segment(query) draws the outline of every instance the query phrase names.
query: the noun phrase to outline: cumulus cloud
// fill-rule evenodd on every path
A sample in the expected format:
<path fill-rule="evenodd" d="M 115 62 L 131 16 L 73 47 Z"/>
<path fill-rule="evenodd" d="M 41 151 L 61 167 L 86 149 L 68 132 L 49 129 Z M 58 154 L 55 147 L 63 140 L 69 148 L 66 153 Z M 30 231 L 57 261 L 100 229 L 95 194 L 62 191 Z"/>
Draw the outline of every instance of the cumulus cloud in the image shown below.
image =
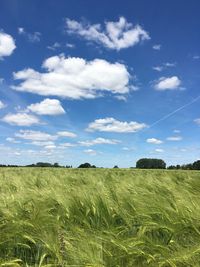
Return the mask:
<path fill-rule="evenodd" d="M 11 125 L 24 126 L 30 126 L 35 124 L 39 124 L 40 123 L 39 119 L 35 116 L 30 114 L 24 113 L 19 113 L 13 114 L 11 113 L 6 115 L 2 118 L 2 122 L 3 121 Z"/>
<path fill-rule="evenodd" d="M 110 132 L 127 133 L 140 131 L 141 130 L 147 127 L 148 126 L 144 123 L 139 123 L 134 121 L 128 122 L 124 121 L 126 122 L 119 121 L 113 118 L 105 118 L 103 119 L 96 119 L 94 122 L 90 123 L 87 129 L 87 131 L 93 131 Z"/>
<path fill-rule="evenodd" d="M 0 109 L 2 109 L 6 107 L 6 106 L 1 100 L 0 102 Z"/>
<path fill-rule="evenodd" d="M 181 141 L 183 138 L 180 136 L 170 136 L 172 137 L 168 137 L 167 140 L 170 141 Z"/>
<path fill-rule="evenodd" d="M 66 113 L 62 106 L 59 100 L 55 99 L 51 99 L 47 98 L 48 99 L 44 99 L 42 102 L 29 105 L 27 108 L 29 110 L 39 115 L 58 115 Z"/>
<path fill-rule="evenodd" d="M 67 131 L 61 131 L 57 132 L 57 135 L 60 137 L 65 137 L 74 138 L 78 136 L 74 133 Z"/>
<path fill-rule="evenodd" d="M 160 140 L 155 138 L 149 138 L 145 141 L 148 143 L 153 144 L 161 144 L 164 142 Z"/>
<path fill-rule="evenodd" d="M 4 57 L 9 56 L 12 54 L 16 47 L 15 42 L 12 36 L 3 32 L 0 32 L 0 59 Z"/>
<path fill-rule="evenodd" d="M 168 90 L 172 90 L 177 89 L 179 88 L 181 84 L 181 80 L 176 76 L 171 76 L 173 77 L 161 77 L 156 83 L 154 88 L 157 90 L 161 91 Z"/>
<path fill-rule="evenodd" d="M 36 141 L 45 141 L 45 142 L 49 141 L 53 141 L 57 139 L 57 136 L 53 135 L 43 132 L 39 131 L 27 130 L 21 130 L 17 133 L 15 133 L 15 137 L 27 140 Z"/>
<path fill-rule="evenodd" d="M 19 27 L 18 30 L 18 34 L 20 35 L 24 35 L 28 40 L 28 41 L 33 43 L 40 42 L 41 37 L 41 33 L 36 31 L 37 32 L 30 33 L 26 31 L 23 27 Z"/>
<path fill-rule="evenodd" d="M 132 23 L 127 22 L 126 18 L 120 17 L 118 22 L 109 21 L 105 22 L 105 29 L 99 24 L 93 24 L 79 22 L 68 18 L 66 20 L 66 28 L 68 33 L 73 34 L 80 36 L 89 41 L 92 41 L 102 45 L 110 49 L 120 50 L 126 48 L 133 46 L 144 40 L 150 39 L 149 34 L 139 25 L 135 25 L 134 27 Z"/>
<path fill-rule="evenodd" d="M 14 80 L 22 80 L 21 84 L 11 87 L 16 90 L 28 92 L 46 96 L 47 95 L 54 95 L 73 99 L 92 98 L 99 96 L 99 94 L 106 91 L 115 94 L 123 94 L 128 93 L 130 89 L 129 85 L 129 81 L 131 77 L 125 65 L 118 63 L 110 63 L 106 60 L 96 59 L 92 61 L 87 61 L 81 58 L 70 57 L 66 58 L 62 55 L 54 56 L 44 60 L 43 67 L 47 72 L 39 72 L 32 69 L 27 69 L 14 73 Z"/>
<path fill-rule="evenodd" d="M 82 146 L 91 146 L 99 144 L 109 144 L 114 145 L 120 143 L 120 141 L 119 140 L 111 139 L 107 139 L 99 137 L 99 138 L 94 139 L 94 140 L 81 141 L 77 142 Z"/>

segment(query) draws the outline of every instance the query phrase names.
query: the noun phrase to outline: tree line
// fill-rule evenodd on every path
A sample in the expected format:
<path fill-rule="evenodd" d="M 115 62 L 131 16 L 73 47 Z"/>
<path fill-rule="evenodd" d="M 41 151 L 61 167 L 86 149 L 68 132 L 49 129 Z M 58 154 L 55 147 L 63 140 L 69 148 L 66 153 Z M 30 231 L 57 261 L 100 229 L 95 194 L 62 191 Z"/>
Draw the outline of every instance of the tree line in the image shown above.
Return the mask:
<path fill-rule="evenodd" d="M 177 165 L 171 165 L 167 167 L 166 168 L 166 164 L 163 159 L 149 158 L 140 158 L 136 163 L 136 168 L 141 169 L 160 169 L 179 170 L 200 170 L 200 160 L 198 160 L 194 162 L 189 164 Z M 38 162 L 38 163 L 26 165 L 25 166 L 15 165 L 10 165 L 0 164 L 0 167 L 39 167 L 58 168 L 73 168 L 72 165 L 68 165 L 62 166 L 64 165 L 59 165 L 59 163 L 54 163 L 42 162 Z M 94 165 L 89 164 L 91 163 L 86 162 L 86 163 L 81 164 L 77 167 L 80 168 L 99 168 Z M 112 168 L 118 168 L 118 166 L 116 165 Z"/>

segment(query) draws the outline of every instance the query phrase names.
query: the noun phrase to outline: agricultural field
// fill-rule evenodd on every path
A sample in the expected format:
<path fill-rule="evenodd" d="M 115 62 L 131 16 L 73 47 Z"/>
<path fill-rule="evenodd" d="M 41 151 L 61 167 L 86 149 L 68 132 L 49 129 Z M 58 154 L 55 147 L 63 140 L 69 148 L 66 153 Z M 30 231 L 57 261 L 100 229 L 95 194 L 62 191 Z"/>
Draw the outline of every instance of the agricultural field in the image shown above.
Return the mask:
<path fill-rule="evenodd" d="M 97 267 L 180 267 L 200 266 L 200 171 L 139 170 L 129 169 L 75 169 L 53 168 L 0 168 L 0 266 L 64 266 Z"/>

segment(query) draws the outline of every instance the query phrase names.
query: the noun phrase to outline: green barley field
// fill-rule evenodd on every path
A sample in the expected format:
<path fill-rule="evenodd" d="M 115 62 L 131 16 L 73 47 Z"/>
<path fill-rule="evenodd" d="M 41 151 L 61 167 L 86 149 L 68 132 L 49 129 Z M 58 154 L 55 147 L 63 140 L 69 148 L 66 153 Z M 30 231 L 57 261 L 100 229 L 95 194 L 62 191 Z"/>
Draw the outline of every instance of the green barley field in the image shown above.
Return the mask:
<path fill-rule="evenodd" d="M 60 266 L 95 267 L 181 267 L 200 266 L 200 172 L 196 171 L 139 170 L 131 169 L 75 169 L 53 168 L 0 168 L 0 266 Z"/>

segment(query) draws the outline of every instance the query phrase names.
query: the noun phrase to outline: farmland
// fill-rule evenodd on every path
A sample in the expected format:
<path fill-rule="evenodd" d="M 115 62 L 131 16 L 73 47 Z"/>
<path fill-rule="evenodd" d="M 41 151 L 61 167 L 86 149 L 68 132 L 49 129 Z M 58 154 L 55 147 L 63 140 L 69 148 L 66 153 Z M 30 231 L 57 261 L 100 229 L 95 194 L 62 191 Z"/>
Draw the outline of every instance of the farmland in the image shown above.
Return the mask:
<path fill-rule="evenodd" d="M 200 172 L 196 171 L 143 170 L 119 169 L 77 169 L 47 168 L 0 168 L 0 266 L 69 266 L 92 267 L 141 267 L 145 266 L 158 267 L 181 267 L 200 266 Z"/>

